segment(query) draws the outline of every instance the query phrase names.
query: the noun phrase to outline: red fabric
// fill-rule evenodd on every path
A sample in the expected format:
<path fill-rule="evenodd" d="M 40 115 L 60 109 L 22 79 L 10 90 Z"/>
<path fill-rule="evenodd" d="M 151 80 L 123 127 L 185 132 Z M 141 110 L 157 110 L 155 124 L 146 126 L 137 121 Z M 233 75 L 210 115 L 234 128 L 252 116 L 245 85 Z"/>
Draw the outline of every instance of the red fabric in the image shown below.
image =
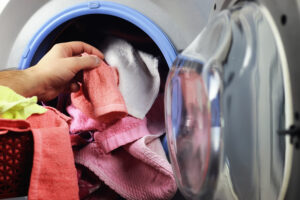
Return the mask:
<path fill-rule="evenodd" d="M 118 87 L 118 76 L 117 69 L 108 66 L 103 60 L 100 64 L 100 66 L 91 70 L 85 70 L 83 74 L 83 83 L 81 86 L 79 91 L 71 94 L 71 99 L 74 106 L 79 109 L 88 116 L 95 119 L 99 120 L 102 122 L 109 123 L 118 119 L 120 119 L 127 115 L 127 109 L 124 100 Z"/>
<path fill-rule="evenodd" d="M 67 199 L 71 200 L 79 199 L 79 192 L 77 180 L 77 175 L 70 139 L 67 121 L 70 119 L 58 111 L 48 106 L 48 111 L 42 115 L 32 115 L 27 120 L 31 125 L 34 141 L 34 153 L 33 166 L 30 183 L 29 193 L 28 195 L 29 199 L 50 199 L 63 200 Z"/>
<path fill-rule="evenodd" d="M 30 124 L 27 122 L 23 120 L 18 120 L 4 119 L 0 119 L 0 136 L 1 134 L 5 134 L 9 131 L 18 132 L 23 132 L 30 131 Z"/>
<path fill-rule="evenodd" d="M 36 114 L 32 115 L 26 120 L 14 120 L 0 119 L 0 129 L 3 133 L 9 130 L 19 132 L 27 131 L 31 130 L 33 135 L 34 143 L 34 147 L 33 164 L 30 181 L 30 185 L 28 195 L 29 200 L 45 199 L 66 200 L 75 200 L 79 199 L 79 192 L 77 180 L 77 174 L 70 140 L 68 124 L 69 118 L 53 108 L 47 107 L 48 111 L 42 115 Z"/>

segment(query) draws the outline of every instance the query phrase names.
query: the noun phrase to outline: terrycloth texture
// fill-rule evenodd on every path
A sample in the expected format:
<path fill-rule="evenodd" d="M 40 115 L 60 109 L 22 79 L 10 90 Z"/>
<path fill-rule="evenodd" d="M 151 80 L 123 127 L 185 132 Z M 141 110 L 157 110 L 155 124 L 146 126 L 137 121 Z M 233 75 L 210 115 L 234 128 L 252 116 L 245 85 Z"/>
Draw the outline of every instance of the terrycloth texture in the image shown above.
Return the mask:
<path fill-rule="evenodd" d="M 158 70 L 158 60 L 150 55 L 140 51 L 135 50 L 130 44 L 123 40 L 111 37 L 106 39 L 101 45 L 100 50 L 105 54 L 105 59 L 109 65 L 114 66 L 118 68 L 119 76 L 119 87 L 122 94 L 126 103 L 127 108 L 129 114 L 142 120 L 151 107 L 158 93 L 160 84 L 160 78 Z"/>
<path fill-rule="evenodd" d="M 71 117 L 72 119 L 71 123 L 70 124 L 70 132 L 71 134 L 75 134 L 79 132 L 89 131 L 94 130 L 102 131 L 106 129 L 108 125 L 104 123 L 94 119 L 87 116 L 82 112 L 71 104 L 71 105 L 67 107 L 67 111 Z"/>
<path fill-rule="evenodd" d="M 9 131 L 18 132 L 26 132 L 31 130 L 30 128 L 30 124 L 27 122 L 23 120 L 19 120 L 3 119 L 0 118 L 0 136 L 1 134 L 5 134 Z"/>
<path fill-rule="evenodd" d="M 84 115 L 80 110 L 76 108 L 72 105 L 66 107 L 68 112 L 72 118 L 72 121 L 70 125 L 70 130 L 71 134 L 76 134 L 80 132 L 95 131 L 94 136 L 96 142 L 103 151 L 107 153 L 119 147 L 132 142 L 146 135 L 150 134 L 146 126 L 147 124 L 146 118 L 142 120 L 132 117 L 128 116 L 123 118 L 119 120 L 113 124 L 109 124 L 101 123 L 100 120 L 95 120 Z M 75 145 L 75 139 L 73 138 L 74 143 Z M 72 137 L 76 137 L 74 136 L 70 135 Z"/>
<path fill-rule="evenodd" d="M 109 154 L 105 154 L 95 143 L 91 143 L 75 153 L 75 162 L 85 166 L 95 173 L 104 183 L 126 199 L 156 199 L 170 199 L 175 193 L 177 189 L 171 166 L 165 156 L 159 137 L 161 135 L 148 135 L 132 143 L 128 144 L 121 148 L 117 149 Z"/>
<path fill-rule="evenodd" d="M 67 121 L 71 120 L 70 119 L 53 108 L 48 107 L 48 111 L 46 113 L 39 115 L 31 115 L 26 121 L 22 120 L 16 120 L 0 119 L 0 129 L 3 133 L 9 130 L 19 132 L 27 131 L 31 130 L 33 135 L 34 145 L 33 165 L 31 175 L 29 191 L 28 195 L 29 200 L 44 199 L 54 199 L 61 200 L 59 199 L 74 200 L 79 199 L 76 172 L 72 150 L 70 142 L 68 126 Z"/>
<path fill-rule="evenodd" d="M 118 87 L 118 73 L 116 69 L 109 66 L 102 60 L 99 67 L 89 70 L 85 70 L 83 73 L 83 83 L 81 86 L 79 91 L 71 94 L 71 100 L 74 106 L 79 109 L 88 116 L 92 118 L 96 119 L 102 122 L 109 123 L 116 120 L 121 118 L 127 115 L 127 111 L 125 103 L 123 98 Z"/>
<path fill-rule="evenodd" d="M 48 110 L 44 115 L 32 115 L 27 120 L 30 124 L 33 135 L 34 143 L 34 153 L 33 166 L 31 175 L 30 186 L 28 195 L 29 199 L 79 199 L 79 193 L 77 181 L 76 170 L 70 141 L 68 124 L 67 123 L 70 119 L 53 108 L 47 106 Z"/>
<path fill-rule="evenodd" d="M 30 115 L 35 114 L 41 114 L 46 112 L 47 110 L 41 106 L 40 107 L 37 103 L 37 97 L 35 96 L 30 98 L 26 98 L 18 94 L 8 87 L 0 86 L 0 118 L 11 119 L 27 119 Z"/>
<path fill-rule="evenodd" d="M 106 153 L 110 153 L 109 152 L 122 146 L 132 142 L 146 135 L 150 134 L 147 128 L 147 123 L 146 118 L 142 120 L 132 117 L 128 116 L 128 117 L 123 118 L 103 131 L 101 132 L 95 132 L 94 138 L 99 147 Z"/>

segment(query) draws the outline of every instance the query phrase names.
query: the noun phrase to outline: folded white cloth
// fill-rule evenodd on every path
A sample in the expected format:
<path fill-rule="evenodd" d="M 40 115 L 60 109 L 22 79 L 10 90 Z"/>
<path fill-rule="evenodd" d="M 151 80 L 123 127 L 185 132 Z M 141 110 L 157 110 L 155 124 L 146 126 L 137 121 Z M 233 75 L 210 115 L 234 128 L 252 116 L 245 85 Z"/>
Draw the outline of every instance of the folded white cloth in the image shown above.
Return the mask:
<path fill-rule="evenodd" d="M 149 111 L 157 96 L 159 91 L 160 82 L 160 78 L 158 68 L 158 60 L 151 55 L 148 54 L 135 49 L 127 42 L 119 38 L 109 37 L 102 42 L 99 48 L 103 53 L 105 57 L 106 62 L 111 66 L 118 68 L 119 76 L 119 87 L 125 101 L 129 114 L 137 118 L 143 119 L 148 111 Z"/>

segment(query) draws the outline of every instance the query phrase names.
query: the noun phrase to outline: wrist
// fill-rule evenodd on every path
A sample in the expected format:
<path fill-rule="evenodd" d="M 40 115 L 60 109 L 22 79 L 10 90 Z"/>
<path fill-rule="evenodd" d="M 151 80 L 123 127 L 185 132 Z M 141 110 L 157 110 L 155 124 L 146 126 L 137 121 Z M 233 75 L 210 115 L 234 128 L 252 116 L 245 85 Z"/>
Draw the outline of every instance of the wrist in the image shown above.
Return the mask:
<path fill-rule="evenodd" d="M 45 85 L 43 82 L 43 76 L 37 68 L 38 67 L 34 66 L 23 70 L 23 71 L 27 81 L 28 82 L 24 84 L 28 87 L 23 89 L 26 90 L 23 92 L 27 95 L 24 95 L 28 97 L 33 96 L 37 96 L 40 100 L 40 98 L 45 92 Z"/>

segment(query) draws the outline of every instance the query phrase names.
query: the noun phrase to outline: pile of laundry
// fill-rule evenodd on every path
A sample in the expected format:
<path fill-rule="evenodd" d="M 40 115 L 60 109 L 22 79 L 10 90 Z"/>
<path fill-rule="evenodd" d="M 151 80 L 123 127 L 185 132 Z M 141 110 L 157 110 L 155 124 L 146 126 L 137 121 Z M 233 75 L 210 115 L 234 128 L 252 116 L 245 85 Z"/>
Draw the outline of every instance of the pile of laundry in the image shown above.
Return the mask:
<path fill-rule="evenodd" d="M 46 106 L 47 111 L 40 115 L 32 115 L 25 120 L 13 120 L 17 123 L 12 124 L 10 119 L 0 119 L 0 130 L 9 130 L 21 132 L 31 130 L 34 138 L 34 155 L 28 199 L 94 199 L 171 199 L 176 192 L 177 188 L 171 166 L 167 159 L 160 139 L 165 131 L 164 123 L 163 94 L 159 94 L 160 78 L 158 70 L 158 60 L 151 55 L 135 49 L 127 42 L 121 39 L 111 37 L 106 39 L 99 48 L 105 56 L 105 60 L 100 63 L 99 67 L 83 72 L 83 79 L 78 92 L 67 95 L 59 95 L 57 109 Z M 64 115 L 62 109 L 67 111 Z"/>

